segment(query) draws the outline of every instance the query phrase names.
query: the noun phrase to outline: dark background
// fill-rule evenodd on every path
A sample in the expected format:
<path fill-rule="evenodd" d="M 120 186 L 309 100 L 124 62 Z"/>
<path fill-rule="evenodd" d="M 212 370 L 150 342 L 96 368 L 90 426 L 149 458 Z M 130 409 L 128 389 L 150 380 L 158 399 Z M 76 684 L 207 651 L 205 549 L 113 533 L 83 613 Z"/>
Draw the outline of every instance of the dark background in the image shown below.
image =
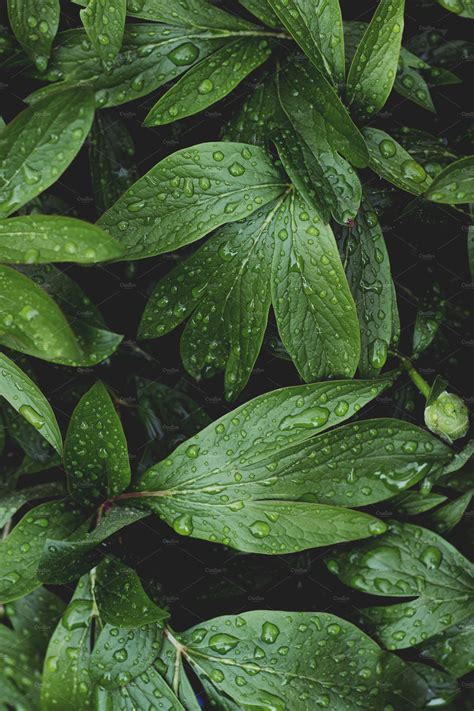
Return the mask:
<path fill-rule="evenodd" d="M 260 393 L 300 382 L 293 364 L 275 357 L 270 340 L 266 341 L 248 386 L 233 405 L 223 401 L 223 376 L 197 383 L 184 373 L 179 354 L 179 329 L 156 341 L 136 342 L 137 325 L 155 281 L 173 265 L 176 255 L 167 255 L 130 264 L 122 263 L 94 268 L 64 267 L 102 311 L 109 329 L 125 335 L 117 354 L 93 369 L 73 369 L 30 359 L 40 383 L 65 424 L 76 399 L 99 377 L 113 389 L 128 438 L 133 466 L 138 467 L 148 438 L 137 415 L 134 375 L 146 377 L 188 393 L 213 420 Z M 358 608 L 370 604 L 371 598 L 346 588 L 327 572 L 322 561 L 326 549 L 272 558 L 243 555 L 217 545 L 178 537 L 168 527 L 151 517 L 112 543 L 144 577 L 160 584 L 173 613 L 173 623 L 179 630 L 215 615 L 259 608 L 329 611 L 358 623 Z M 467 219 L 459 212 L 399 195 L 396 203 L 381 216 L 396 285 L 402 324 L 401 351 L 409 353 L 417 300 L 435 280 L 450 304 L 450 315 L 439 344 L 420 359 L 420 370 L 430 382 L 437 372 L 449 378 L 451 389 L 473 403 L 471 368 L 474 340 L 464 313 L 470 306 L 471 287 L 466 250 Z M 141 128 L 142 119 L 165 89 L 112 110 L 112 114 L 124 120 L 134 139 L 140 176 L 171 152 L 196 143 L 219 139 L 223 122 L 237 110 L 256 80 L 254 75 L 223 102 L 204 113 L 165 127 Z M 446 139 L 459 155 L 472 153 L 472 115 L 471 59 L 453 70 L 464 83 L 431 90 L 437 112 L 433 115 L 394 93 L 374 124 L 390 131 L 393 124 L 423 129 Z M 67 203 L 66 213 L 91 221 L 98 219 L 89 175 L 88 152 L 85 148 L 50 191 Z M 421 3 L 408 0 L 404 39 L 427 29 L 448 29 L 447 39 L 473 39 L 471 22 L 448 13 L 433 2 Z M 21 100 L 41 84 L 21 71 L 0 75 L 1 114 L 7 122 L 25 106 Z M 363 416 L 404 416 L 422 424 L 423 401 L 415 394 L 414 407 L 402 405 L 404 379 L 386 396 L 364 410 Z M 342 3 L 344 19 L 369 20 L 376 4 L 346 0 Z M 163 421 L 163 450 L 181 440 L 180 427 Z M 80 25 L 77 6 L 64 1 L 63 29 Z M 463 523 L 450 538 L 463 551 L 470 541 Z M 367 170 L 361 177 L 369 186 L 381 186 L 383 182 Z M 391 516 L 389 503 L 373 507 L 378 517 Z M 8 24 L 2 4 L 0 24 Z M 236 10 L 237 3 L 227 2 L 224 6 Z M 277 336 L 271 321 L 268 335 Z"/>

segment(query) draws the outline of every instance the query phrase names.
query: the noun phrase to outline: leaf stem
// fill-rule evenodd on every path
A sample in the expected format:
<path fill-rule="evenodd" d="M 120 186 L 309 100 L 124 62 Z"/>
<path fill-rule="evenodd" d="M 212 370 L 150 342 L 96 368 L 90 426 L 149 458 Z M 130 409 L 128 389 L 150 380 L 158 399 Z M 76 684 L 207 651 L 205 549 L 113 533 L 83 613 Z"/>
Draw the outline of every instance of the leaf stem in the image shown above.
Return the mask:
<path fill-rule="evenodd" d="M 388 352 L 398 359 L 405 370 L 422 395 L 427 399 L 429 395 L 431 388 L 427 381 L 425 380 L 415 368 L 411 360 L 394 349 Z"/>

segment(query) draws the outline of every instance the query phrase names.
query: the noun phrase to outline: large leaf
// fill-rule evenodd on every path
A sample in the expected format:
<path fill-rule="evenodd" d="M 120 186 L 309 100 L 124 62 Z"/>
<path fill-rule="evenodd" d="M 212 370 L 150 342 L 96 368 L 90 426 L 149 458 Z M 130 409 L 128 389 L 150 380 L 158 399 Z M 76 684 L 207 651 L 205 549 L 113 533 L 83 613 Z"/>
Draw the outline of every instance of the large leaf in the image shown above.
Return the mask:
<path fill-rule="evenodd" d="M 349 102 L 360 116 L 365 118 L 374 115 L 383 107 L 391 91 L 395 79 L 399 58 L 404 20 L 404 0 L 380 0 L 379 4 L 353 58 L 347 79 L 347 97 Z"/>
<path fill-rule="evenodd" d="M 35 62 L 37 69 L 41 71 L 46 68 L 51 50 L 52 43 L 58 28 L 60 15 L 60 5 L 59 0 L 7 0 L 8 15 L 10 24 L 17 39 L 28 56 Z"/>
<path fill-rule="evenodd" d="M 390 530 L 375 542 L 361 545 L 350 552 L 337 553 L 328 560 L 328 568 L 349 585 L 375 595 L 416 598 L 412 601 L 381 607 L 372 607 L 364 610 L 365 620 L 389 649 L 401 649 L 415 645 L 441 632 L 452 624 L 457 624 L 474 613 L 474 569 L 471 563 L 446 541 L 435 533 L 417 526 L 392 522 Z"/>
<path fill-rule="evenodd" d="M 68 477 L 70 495 L 80 503 L 91 503 L 106 496 L 114 497 L 124 491 L 130 483 L 131 474 L 127 443 L 122 425 L 106 387 L 100 382 L 94 385 L 81 399 L 74 410 L 70 421 L 65 441 L 64 456 L 64 464 Z"/>
<path fill-rule="evenodd" d="M 87 0 L 87 7 L 79 13 L 85 29 L 95 51 L 102 61 L 106 69 L 110 69 L 121 47 L 125 27 L 126 7 L 126 0 L 112 0 L 106 3 L 101 0 Z"/>
<path fill-rule="evenodd" d="M 284 177 L 273 164 L 265 151 L 258 147 L 237 143 L 204 143 L 172 154 L 159 163 L 129 189 L 99 220 L 99 225 L 119 240 L 124 247 L 127 258 L 140 259 L 176 249 L 197 240 L 222 224 L 236 221 L 252 213 L 284 191 L 285 187 Z"/>
<path fill-rule="evenodd" d="M 342 711 L 351 711 L 358 706 L 376 711 L 386 708 L 403 708 L 408 697 L 414 709 L 423 706 L 424 685 L 416 682 L 410 669 L 402 660 L 384 651 L 371 639 L 349 622 L 327 613 L 264 611 L 257 610 L 234 616 L 218 617 L 197 625 L 179 637 L 186 659 L 205 685 L 212 701 L 227 710 L 252 709 L 296 709 L 308 711 L 321 707 Z"/>
<path fill-rule="evenodd" d="M 77 530 L 84 521 L 84 517 L 79 510 L 70 501 L 64 500 L 41 504 L 30 511 L 23 517 L 4 540 L 0 542 L 0 559 L 2 570 L 2 579 L 0 583 L 0 601 L 6 602 L 20 598 L 40 586 L 40 581 L 37 574 L 39 560 L 47 539 L 51 537 L 59 539 L 67 538 Z"/>
<path fill-rule="evenodd" d="M 467 156 L 447 166 L 435 179 L 429 187 L 426 193 L 426 198 L 434 202 L 452 204 L 466 203 L 474 201 L 474 156 Z"/>
<path fill-rule="evenodd" d="M 278 465 L 276 459 L 292 446 L 300 444 L 318 432 L 346 419 L 352 414 L 350 404 L 357 410 L 384 389 L 389 381 L 334 382 L 288 388 L 260 397 L 237 409 L 178 447 L 169 458 L 154 466 L 140 478 L 137 487 L 143 502 L 164 519 L 179 533 L 222 543 L 245 551 L 270 554 L 290 552 L 310 547 L 377 534 L 386 529 L 383 523 L 368 515 L 331 506 L 298 501 L 297 497 L 282 490 L 272 472 Z"/>
<path fill-rule="evenodd" d="M 389 258 L 382 231 L 376 214 L 367 199 L 363 204 L 351 229 L 344 232 L 344 248 L 347 278 L 356 304 L 360 329 L 361 351 L 359 370 L 362 377 L 372 377 L 378 374 L 386 362 L 388 351 L 392 336 L 392 325 L 393 291 Z"/>
<path fill-rule="evenodd" d="M 121 245 L 95 225 L 75 218 L 45 215 L 28 215 L 0 221 L 0 261 L 7 263 L 27 263 L 75 262 L 87 264 L 117 259 L 122 255 Z"/>
<path fill-rule="evenodd" d="M 0 163 L 2 167 L 2 179 L 0 185 L 0 216 L 6 216 L 12 213 L 54 183 L 66 169 L 79 151 L 91 127 L 94 113 L 94 95 L 88 88 L 74 88 L 46 98 L 35 106 L 26 109 L 20 113 L 0 132 Z"/>
<path fill-rule="evenodd" d="M 270 56 L 271 48 L 268 42 L 260 37 L 237 38 L 222 47 L 196 65 L 170 89 L 151 109 L 145 118 L 144 126 L 163 125 L 200 112 L 226 96 L 249 74 L 263 63 Z"/>
<path fill-rule="evenodd" d="M 344 80 L 344 41 L 342 20 L 339 0 L 269 0 L 270 5 L 317 70 L 324 74 L 328 74 L 337 84 Z"/>
<path fill-rule="evenodd" d="M 46 441 L 50 443 L 58 453 L 62 454 L 62 439 L 60 430 L 53 411 L 48 401 L 33 381 L 10 359 L 4 354 L 0 352 L 0 395 L 6 399 L 15 410 L 44 437 Z"/>

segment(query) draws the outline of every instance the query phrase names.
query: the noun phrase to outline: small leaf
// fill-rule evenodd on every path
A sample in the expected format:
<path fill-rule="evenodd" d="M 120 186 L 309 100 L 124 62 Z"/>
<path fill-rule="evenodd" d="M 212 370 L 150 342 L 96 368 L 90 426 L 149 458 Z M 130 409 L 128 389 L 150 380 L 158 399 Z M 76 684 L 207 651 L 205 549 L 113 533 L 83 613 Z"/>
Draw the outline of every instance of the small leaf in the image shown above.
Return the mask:
<path fill-rule="evenodd" d="M 38 70 L 42 71 L 46 69 L 51 50 L 52 43 L 57 31 L 60 17 L 60 5 L 59 0 L 7 0 L 8 14 L 10 24 L 17 39 L 30 59 L 34 61 Z"/>
<path fill-rule="evenodd" d="M 405 49 L 401 48 L 399 65 L 394 85 L 394 89 L 401 95 L 418 105 L 430 111 L 434 112 L 435 110 L 428 86 L 425 80 L 417 69 L 430 67 L 425 62 L 409 52 Z"/>
<path fill-rule="evenodd" d="M 467 156 L 456 161 L 447 166 L 434 180 L 428 188 L 426 194 L 426 198 L 434 202 L 451 204 L 451 205 L 470 202 L 474 201 L 474 156 Z"/>
<path fill-rule="evenodd" d="M 45 215 L 28 215 L 0 221 L 0 260 L 5 263 L 21 263 L 25 264 L 55 262 L 74 262 L 89 264 L 117 259 L 122 255 L 122 248 L 113 238 L 95 225 L 74 218 Z"/>
<path fill-rule="evenodd" d="M 80 503 L 91 503 L 106 496 L 113 497 L 123 492 L 130 484 L 131 474 L 127 443 L 122 425 L 106 387 L 99 381 L 83 396 L 75 408 L 70 421 L 65 441 L 64 456 L 64 464 L 68 477 L 68 485 L 71 496 Z"/>
<path fill-rule="evenodd" d="M 425 192 L 430 185 L 431 179 L 423 167 L 411 157 L 409 153 L 388 134 L 379 129 L 368 128 L 363 131 L 370 157 L 369 164 L 370 168 L 376 173 L 399 188 L 415 195 L 420 195 Z"/>
<path fill-rule="evenodd" d="M 406 491 L 391 499 L 390 503 L 396 510 L 400 514 L 408 516 L 414 516 L 426 512 L 447 500 L 446 496 L 428 492 L 428 493 L 416 491 Z"/>
<path fill-rule="evenodd" d="M 431 284 L 418 303 L 413 334 L 413 355 L 419 356 L 424 351 L 432 344 L 438 333 L 446 314 L 446 300 L 440 292 L 439 284 L 435 283 Z"/>
<path fill-rule="evenodd" d="M 141 259 L 177 249 L 199 239 L 220 225 L 238 220 L 254 212 L 283 192 L 285 188 L 284 177 L 273 164 L 265 151 L 258 147 L 226 142 L 222 143 L 205 143 L 178 151 L 164 159 L 133 185 L 100 219 L 98 224 L 122 243 L 127 259 Z"/>
<path fill-rule="evenodd" d="M 0 134 L 0 161 L 3 173 L 0 191 L 0 216 L 7 216 L 52 185 L 68 167 L 79 151 L 90 129 L 94 113 L 94 98 L 90 89 L 77 87 L 46 98 L 42 102 L 19 113 L 12 122 L 7 125 Z"/>
<path fill-rule="evenodd" d="M 452 501 L 450 501 L 430 514 L 427 518 L 426 523 L 429 527 L 440 533 L 444 534 L 449 532 L 462 520 L 463 516 L 470 504 L 473 494 L 467 493 Z"/>
<path fill-rule="evenodd" d="M 87 0 L 86 9 L 80 11 L 80 16 L 85 29 L 95 51 L 102 61 L 107 70 L 112 66 L 120 50 L 125 27 L 126 9 L 126 0 L 110 0 L 107 4 L 100 0 Z"/>
<path fill-rule="evenodd" d="M 359 116 L 366 118 L 374 115 L 383 107 L 391 91 L 395 79 L 399 57 L 404 21 L 404 0 L 380 0 L 372 19 L 359 44 L 351 64 L 347 79 L 347 94 L 348 102 L 352 105 Z"/>
<path fill-rule="evenodd" d="M 234 40 L 220 48 L 193 67 L 170 89 L 158 101 L 150 110 L 144 121 L 144 126 L 164 125 L 202 111 L 226 96 L 271 55 L 271 48 L 268 42 L 260 37 L 249 37 Z"/>
<path fill-rule="evenodd" d="M 472 637 L 474 622 L 474 615 L 457 624 L 452 626 L 418 646 L 417 650 L 422 658 L 439 665 L 458 678 L 474 671 L 474 660 L 472 654 Z"/>
<path fill-rule="evenodd" d="M 40 433 L 54 448 L 60 455 L 62 452 L 62 437 L 53 411 L 47 400 L 36 385 L 15 363 L 0 352 L 0 393 L 20 415 Z"/>

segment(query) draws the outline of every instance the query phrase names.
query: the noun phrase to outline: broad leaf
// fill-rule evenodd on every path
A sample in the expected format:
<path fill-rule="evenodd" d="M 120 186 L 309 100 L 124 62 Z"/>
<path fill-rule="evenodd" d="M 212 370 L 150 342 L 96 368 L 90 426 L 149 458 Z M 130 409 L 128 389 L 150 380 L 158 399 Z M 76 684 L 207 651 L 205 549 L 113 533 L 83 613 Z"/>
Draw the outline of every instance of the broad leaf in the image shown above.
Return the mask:
<path fill-rule="evenodd" d="M 273 164 L 269 156 L 261 148 L 237 143 L 204 143 L 172 154 L 159 163 L 129 189 L 99 220 L 99 225 L 119 240 L 124 247 L 127 259 L 139 259 L 174 250 L 199 239 L 220 225 L 238 220 L 254 212 L 283 192 L 286 187 L 284 177 Z"/>
<path fill-rule="evenodd" d="M 11 27 L 17 39 L 30 59 L 34 61 L 38 70 L 43 71 L 47 65 L 53 40 L 58 28 L 60 13 L 60 0 L 7 0 L 8 15 Z"/>
<path fill-rule="evenodd" d="M 371 128 L 365 128 L 364 135 L 369 155 L 369 166 L 376 173 L 399 188 L 415 195 L 421 195 L 430 187 L 431 179 L 423 167 L 398 143 L 388 134 L 379 129 Z"/>
<path fill-rule="evenodd" d="M 0 220 L 0 262 L 23 264 L 61 262 L 75 262 L 87 264 L 117 259 L 122 255 L 122 249 L 119 243 L 95 225 L 75 218 L 44 215 L 30 215 Z"/>
<path fill-rule="evenodd" d="M 474 201 L 474 156 L 467 156 L 447 166 L 435 179 L 429 187 L 426 193 L 426 198 L 434 202 L 452 204 L 468 203 Z"/>
<path fill-rule="evenodd" d="M 257 37 L 246 37 L 229 42 L 189 70 L 150 110 L 144 121 L 145 126 L 163 125 L 200 112 L 226 96 L 245 79 L 245 77 L 262 64 L 271 55 L 271 48 L 267 40 Z"/>
<path fill-rule="evenodd" d="M 105 4 L 102 0 L 87 0 L 87 5 L 85 9 L 80 11 L 80 16 L 85 29 L 95 51 L 102 61 L 106 69 L 110 69 L 120 50 L 125 27 L 126 9 L 126 0 L 112 0 Z"/>
<path fill-rule="evenodd" d="M 343 552 L 331 556 L 327 563 L 330 570 L 336 574 L 348 585 L 375 595 L 416 598 L 412 601 L 389 606 L 368 608 L 364 610 L 364 616 L 368 624 L 389 649 L 401 649 L 415 645 L 472 615 L 474 610 L 474 569 L 471 563 L 444 539 L 429 530 L 416 526 L 392 522 L 389 531 L 372 543 L 363 544 L 349 553 Z"/>
<path fill-rule="evenodd" d="M 0 489 L 0 527 L 2 527 L 28 502 L 37 499 L 56 497 L 64 493 L 64 487 L 62 482 L 50 482 L 3 493 Z"/>
<path fill-rule="evenodd" d="M 54 413 L 48 401 L 33 381 L 10 359 L 0 352 L 0 395 L 5 398 L 16 411 L 44 437 L 46 441 L 50 443 L 58 453 L 62 454 L 62 437 Z"/>
<path fill-rule="evenodd" d="M 2 180 L 0 188 L 0 216 L 7 216 L 41 193 L 59 178 L 75 157 L 87 136 L 92 123 L 94 112 L 94 95 L 88 88 L 74 88 L 46 98 L 35 106 L 26 109 L 20 113 L 0 132 L 0 163 L 2 167 Z"/>
<path fill-rule="evenodd" d="M 270 5 L 306 55 L 319 72 L 329 75 L 336 84 L 344 80 L 344 41 L 342 20 L 339 0 L 275 0 L 269 0 Z"/>
<path fill-rule="evenodd" d="M 457 678 L 464 676 L 474 670 L 473 645 L 473 638 L 474 616 L 472 616 L 463 621 L 458 624 L 452 626 L 418 646 L 417 650 L 424 659 L 434 662 L 447 670 Z"/>
<path fill-rule="evenodd" d="M 353 58 L 347 78 L 347 99 L 361 117 L 366 118 L 374 115 L 383 107 L 391 91 L 395 79 L 400 51 L 404 20 L 404 0 L 380 0 L 379 4 Z"/>
<path fill-rule="evenodd" d="M 81 399 L 74 410 L 69 425 L 65 441 L 64 454 L 64 464 L 68 477 L 70 495 L 80 503 L 92 503 L 98 499 L 108 496 L 113 497 L 123 492 L 130 483 L 131 474 L 127 443 L 122 425 L 106 387 L 100 382 L 94 385 Z"/>
<path fill-rule="evenodd" d="M 0 544 L 0 561 L 2 569 L 2 579 L 0 583 L 0 601 L 5 602 L 17 599 L 36 589 L 41 584 L 37 574 L 39 560 L 47 539 L 51 537 L 59 539 L 64 539 L 72 535 L 83 523 L 84 517 L 78 509 L 72 505 L 71 501 L 63 500 L 41 504 L 27 513 Z"/>

